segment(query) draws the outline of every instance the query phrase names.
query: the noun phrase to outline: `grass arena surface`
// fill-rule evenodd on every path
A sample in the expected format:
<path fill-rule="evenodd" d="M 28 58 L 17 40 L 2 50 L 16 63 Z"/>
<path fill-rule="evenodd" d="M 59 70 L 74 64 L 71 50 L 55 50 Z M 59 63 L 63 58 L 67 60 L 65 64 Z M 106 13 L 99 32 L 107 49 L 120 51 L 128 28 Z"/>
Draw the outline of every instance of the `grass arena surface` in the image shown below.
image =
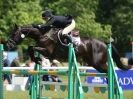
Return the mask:
<path fill-rule="evenodd" d="M 5 91 L 4 95 L 4 99 L 29 99 L 29 95 L 27 94 L 30 92 L 26 91 Z M 101 93 L 98 94 L 93 92 L 88 92 L 90 93 L 86 93 L 84 94 L 85 98 L 83 99 L 107 99 L 107 95 L 108 96 L 107 92 L 103 94 Z M 57 92 L 49 91 L 45 91 L 45 93 L 43 93 L 43 96 L 50 96 L 54 98 L 52 99 L 58 99 L 58 97 L 62 98 L 67 97 L 67 91 L 65 92 Z M 124 99 L 133 99 L 133 91 L 124 91 Z"/>
<path fill-rule="evenodd" d="M 4 99 L 30 99 L 29 95 L 29 91 L 4 91 Z M 55 91 L 50 91 L 44 90 L 43 93 L 42 97 L 43 96 L 50 97 L 54 97 L 51 99 L 59 99 L 60 96 L 60 99 L 65 98 L 63 99 L 68 99 L 63 97 L 67 97 L 68 93 L 67 91 L 57 91 L 59 92 Z M 84 93 L 84 99 L 108 99 L 108 93 L 106 90 L 106 93 L 103 93 L 99 92 L 101 93 L 96 93 L 92 91 L 91 91 L 87 93 Z M 124 95 L 124 99 L 133 99 L 133 91 L 123 91 Z M 63 82 L 67 82 L 68 80 L 66 76 L 59 76 Z M 81 77 L 82 84 L 83 83 L 84 83 L 86 76 L 85 77 Z"/>

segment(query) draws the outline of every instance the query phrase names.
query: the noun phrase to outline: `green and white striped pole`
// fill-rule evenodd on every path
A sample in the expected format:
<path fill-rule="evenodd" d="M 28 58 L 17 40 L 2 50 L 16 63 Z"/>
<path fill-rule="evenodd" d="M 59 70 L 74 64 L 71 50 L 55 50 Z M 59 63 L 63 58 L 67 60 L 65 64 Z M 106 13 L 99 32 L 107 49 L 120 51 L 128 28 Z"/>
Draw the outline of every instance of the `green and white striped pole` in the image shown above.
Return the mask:
<path fill-rule="evenodd" d="M 3 99 L 3 78 L 2 74 L 3 64 L 3 49 L 4 51 L 3 46 L 4 45 L 0 44 L 0 99 Z"/>

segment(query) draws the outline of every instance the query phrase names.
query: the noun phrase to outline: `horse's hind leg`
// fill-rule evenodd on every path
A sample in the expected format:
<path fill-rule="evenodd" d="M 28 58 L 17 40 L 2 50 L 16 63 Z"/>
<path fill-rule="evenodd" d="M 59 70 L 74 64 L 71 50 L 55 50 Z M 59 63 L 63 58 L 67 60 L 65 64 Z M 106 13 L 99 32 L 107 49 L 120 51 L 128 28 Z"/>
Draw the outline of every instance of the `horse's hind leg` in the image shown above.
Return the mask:
<path fill-rule="evenodd" d="M 92 66 L 98 71 L 101 73 L 107 73 L 108 69 L 107 71 L 107 65 L 105 64 L 100 64 L 98 65 L 99 64 Z"/>
<path fill-rule="evenodd" d="M 93 55 L 93 62 L 94 68 L 98 70 L 99 72 L 103 73 L 107 73 L 107 63 L 106 65 L 107 59 L 107 55 L 106 51 L 102 51 L 104 52 L 95 52 Z"/>
<path fill-rule="evenodd" d="M 29 46 L 27 52 L 28 50 L 28 53 L 32 61 L 35 61 L 34 50 L 33 51 L 33 46 Z"/>
<path fill-rule="evenodd" d="M 34 51 L 36 51 L 43 55 L 43 56 L 48 57 L 49 57 L 50 54 L 46 48 L 38 47 L 34 47 Z"/>
<path fill-rule="evenodd" d="M 30 46 L 28 49 L 28 52 L 31 59 L 33 61 L 36 63 L 40 63 L 41 59 L 42 58 L 36 57 L 35 58 L 34 52 L 36 51 L 45 56 L 45 57 L 49 55 L 47 50 L 45 48 L 37 47 Z"/>

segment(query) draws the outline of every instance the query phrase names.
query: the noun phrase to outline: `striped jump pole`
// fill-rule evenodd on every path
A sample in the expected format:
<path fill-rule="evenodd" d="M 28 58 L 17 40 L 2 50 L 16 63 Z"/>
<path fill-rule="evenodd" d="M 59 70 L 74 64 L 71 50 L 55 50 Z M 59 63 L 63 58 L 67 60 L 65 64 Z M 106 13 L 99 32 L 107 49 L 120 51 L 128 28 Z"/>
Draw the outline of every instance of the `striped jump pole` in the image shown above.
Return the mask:
<path fill-rule="evenodd" d="M 120 86 L 118 82 L 118 78 L 116 73 L 114 67 L 115 66 L 112 58 L 112 49 L 111 42 L 108 46 L 108 50 L 107 48 L 108 54 L 108 99 L 124 99 L 123 94 L 122 88 Z"/>
<path fill-rule="evenodd" d="M 0 44 L 0 99 L 3 99 L 3 76 L 1 75 L 3 75 L 2 71 L 3 67 L 3 49 L 4 51 L 3 46 L 4 45 Z"/>
<path fill-rule="evenodd" d="M 81 85 L 80 75 L 78 67 L 76 58 L 73 46 L 73 44 L 70 44 L 69 47 L 69 59 L 68 57 L 69 61 L 68 59 L 69 64 L 69 68 L 68 79 L 68 99 L 84 99 L 83 90 L 82 83 Z"/>
<path fill-rule="evenodd" d="M 79 71 L 75 54 L 73 46 L 73 44 L 70 44 L 69 47 L 69 58 L 68 63 L 69 61 L 69 66 L 68 70 L 64 71 L 46 71 L 42 70 L 41 66 L 38 64 L 36 64 L 34 70 L 3 70 L 3 46 L 4 45 L 0 44 L 0 99 L 3 99 L 3 81 L 2 77 L 3 73 L 10 74 L 20 74 L 32 75 L 31 86 L 29 91 L 30 99 L 46 99 L 46 98 L 41 96 L 41 92 L 40 87 L 41 86 L 40 81 L 41 80 L 40 75 L 48 74 L 53 75 L 67 75 L 68 77 L 68 99 L 84 99 L 83 88 L 82 84 L 81 83 L 80 76 L 94 76 L 107 77 L 108 79 L 108 99 L 123 99 L 123 95 L 122 88 L 120 87 L 118 82 L 116 73 L 115 73 L 113 60 L 111 54 L 111 44 L 109 45 L 108 50 L 108 74 L 102 73 L 87 73 L 79 72 Z"/>
<path fill-rule="evenodd" d="M 42 98 L 41 97 L 41 83 L 40 85 L 41 75 L 40 77 L 41 73 L 40 70 L 41 72 L 41 66 L 39 64 L 35 64 L 34 71 L 26 71 L 25 73 L 27 73 L 28 75 L 32 75 L 32 76 L 31 80 L 30 85 L 31 83 L 29 92 L 30 98 L 31 99 L 44 99 Z M 35 57 L 40 57 L 40 54 L 39 53 L 35 53 Z M 20 73 L 24 73 L 25 72 L 21 71 L 20 72 Z"/>

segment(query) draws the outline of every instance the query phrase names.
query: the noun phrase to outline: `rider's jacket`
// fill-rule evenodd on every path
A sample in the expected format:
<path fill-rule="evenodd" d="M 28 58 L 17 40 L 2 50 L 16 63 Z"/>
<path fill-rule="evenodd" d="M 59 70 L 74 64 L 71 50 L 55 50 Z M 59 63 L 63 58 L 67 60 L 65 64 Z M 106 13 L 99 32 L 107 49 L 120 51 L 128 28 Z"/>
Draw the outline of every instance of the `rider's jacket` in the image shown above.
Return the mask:
<path fill-rule="evenodd" d="M 55 28 L 59 28 L 63 29 L 64 28 L 70 24 L 71 24 L 73 18 L 70 16 L 54 16 L 54 15 L 45 23 L 47 24 L 43 24 L 39 27 L 42 29 L 45 28 L 43 29 L 50 28 L 48 29 Z"/>

